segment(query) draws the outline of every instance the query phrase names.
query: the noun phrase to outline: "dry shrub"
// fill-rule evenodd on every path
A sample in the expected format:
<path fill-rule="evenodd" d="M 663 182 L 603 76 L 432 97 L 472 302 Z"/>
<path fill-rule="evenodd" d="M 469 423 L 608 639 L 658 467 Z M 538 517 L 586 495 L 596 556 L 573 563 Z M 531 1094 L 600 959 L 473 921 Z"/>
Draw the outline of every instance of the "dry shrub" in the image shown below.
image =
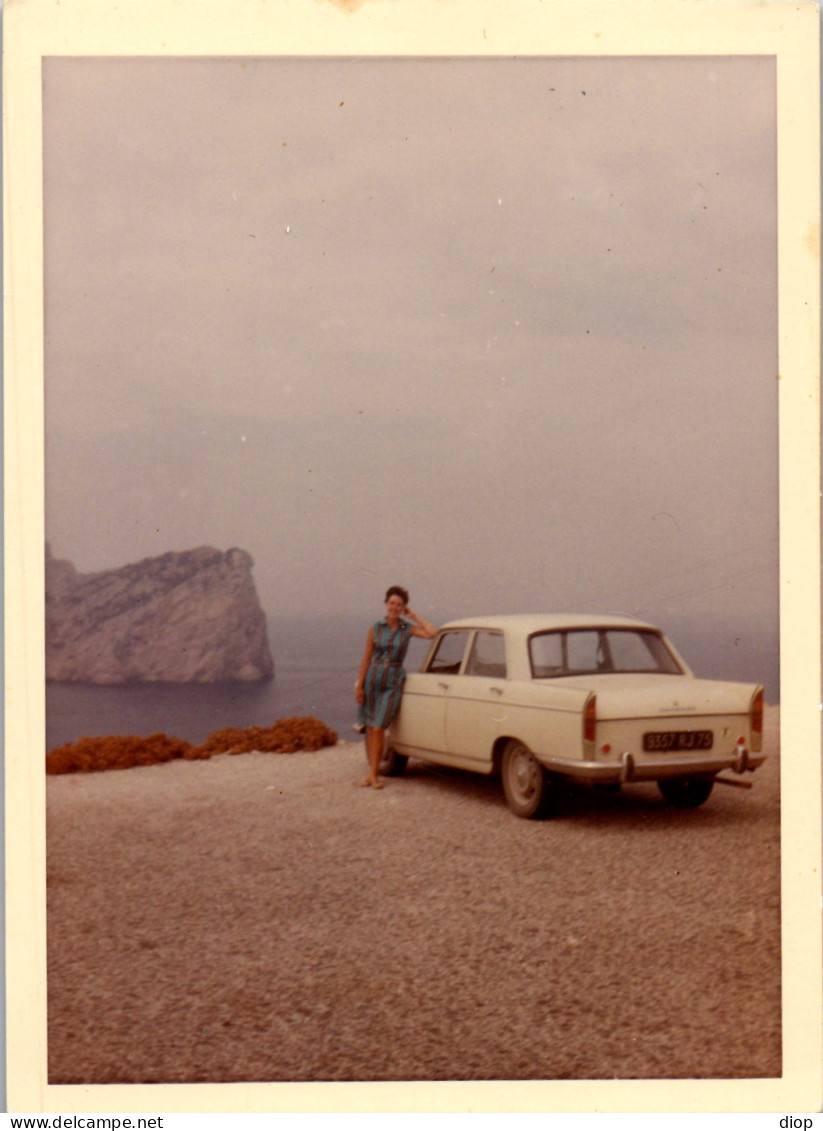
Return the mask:
<path fill-rule="evenodd" d="M 146 737 L 114 735 L 82 738 L 76 743 L 63 745 L 46 756 L 46 772 L 52 774 L 79 772 L 91 772 L 113 769 L 123 769 L 135 766 L 157 764 L 185 756 L 190 747 L 188 742 L 160 733 Z"/>
<path fill-rule="evenodd" d="M 56 748 L 46 756 L 46 773 L 53 774 L 98 771 L 161 763 L 178 758 L 189 760 L 207 759 L 216 754 L 237 754 L 254 751 L 280 753 L 317 750 L 337 744 L 338 736 L 320 721 L 311 717 L 290 717 L 276 720 L 272 727 L 226 728 L 211 734 L 202 745 L 196 747 L 186 741 L 160 733 L 147 737 L 113 735 L 81 738 L 78 742 Z"/>
<path fill-rule="evenodd" d="M 255 751 L 261 752 L 288 753 L 299 751 L 314 751 L 337 744 L 338 735 L 319 720 L 311 717 L 290 717 L 276 720 L 272 727 L 228 728 L 213 733 L 203 744 L 184 756 L 192 758 L 208 757 L 221 753 L 237 754 Z"/>

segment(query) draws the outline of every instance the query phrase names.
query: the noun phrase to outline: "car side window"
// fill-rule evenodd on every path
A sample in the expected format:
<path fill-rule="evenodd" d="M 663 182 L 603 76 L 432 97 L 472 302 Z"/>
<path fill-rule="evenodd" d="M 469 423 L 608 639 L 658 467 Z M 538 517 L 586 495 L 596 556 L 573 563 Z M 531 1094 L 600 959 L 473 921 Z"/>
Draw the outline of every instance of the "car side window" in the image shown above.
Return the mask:
<path fill-rule="evenodd" d="M 444 632 L 436 645 L 434 652 L 426 668 L 428 673 L 451 674 L 458 674 L 465 650 L 468 637 L 468 631 Z"/>
<path fill-rule="evenodd" d="M 499 632 L 485 631 L 477 631 L 465 671 L 466 675 L 484 676 L 488 678 L 506 679 L 505 643 L 503 634 Z"/>

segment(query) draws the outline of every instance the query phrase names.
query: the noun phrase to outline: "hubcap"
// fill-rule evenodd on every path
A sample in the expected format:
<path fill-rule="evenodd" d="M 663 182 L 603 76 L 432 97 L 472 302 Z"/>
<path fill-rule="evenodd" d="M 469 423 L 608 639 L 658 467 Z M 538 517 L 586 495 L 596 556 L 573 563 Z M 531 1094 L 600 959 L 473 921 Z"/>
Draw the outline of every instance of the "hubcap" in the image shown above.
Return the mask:
<path fill-rule="evenodd" d="M 535 788 L 535 764 L 530 754 L 521 748 L 517 750 L 512 759 L 511 776 L 511 782 L 513 789 L 521 799 L 526 800 L 533 795 Z"/>

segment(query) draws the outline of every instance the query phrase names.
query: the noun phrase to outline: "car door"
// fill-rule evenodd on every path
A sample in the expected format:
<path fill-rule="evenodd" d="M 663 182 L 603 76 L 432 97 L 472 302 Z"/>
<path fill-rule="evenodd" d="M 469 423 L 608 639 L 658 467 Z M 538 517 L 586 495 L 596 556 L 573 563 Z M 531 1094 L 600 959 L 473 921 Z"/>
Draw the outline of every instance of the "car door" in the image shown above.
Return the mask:
<path fill-rule="evenodd" d="M 492 770 L 492 752 L 495 740 L 500 735 L 507 713 L 507 671 L 504 634 L 500 630 L 478 630 L 474 632 L 468 656 L 462 672 L 452 680 L 446 702 L 446 744 L 449 755 L 457 765 L 487 773 Z"/>
<path fill-rule="evenodd" d="M 421 672 L 408 674 L 405 681 L 401 708 L 396 721 L 392 726 L 392 738 L 397 748 L 404 752 L 413 752 L 424 758 L 431 757 L 441 761 L 446 755 L 446 702 L 452 686 L 462 667 L 470 635 L 466 629 L 443 630 L 435 642 Z"/>

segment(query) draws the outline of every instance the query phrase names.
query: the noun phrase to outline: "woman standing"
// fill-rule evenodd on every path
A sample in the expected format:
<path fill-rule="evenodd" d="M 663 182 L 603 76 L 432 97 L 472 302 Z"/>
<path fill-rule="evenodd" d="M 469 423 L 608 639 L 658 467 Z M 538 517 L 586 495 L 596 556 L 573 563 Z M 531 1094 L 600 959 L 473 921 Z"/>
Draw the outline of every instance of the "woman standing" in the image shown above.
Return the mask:
<path fill-rule="evenodd" d="M 399 709 L 405 676 L 403 665 L 410 638 L 414 636 L 425 639 L 432 639 L 437 631 L 435 627 L 418 617 L 408 606 L 409 594 L 405 589 L 395 585 L 387 591 L 385 599 L 386 615 L 369 629 L 366 645 L 355 688 L 355 698 L 361 709 L 360 715 L 366 729 L 366 747 L 371 773 L 360 785 L 379 789 L 384 788 L 377 775 L 383 754 L 386 730 Z"/>

